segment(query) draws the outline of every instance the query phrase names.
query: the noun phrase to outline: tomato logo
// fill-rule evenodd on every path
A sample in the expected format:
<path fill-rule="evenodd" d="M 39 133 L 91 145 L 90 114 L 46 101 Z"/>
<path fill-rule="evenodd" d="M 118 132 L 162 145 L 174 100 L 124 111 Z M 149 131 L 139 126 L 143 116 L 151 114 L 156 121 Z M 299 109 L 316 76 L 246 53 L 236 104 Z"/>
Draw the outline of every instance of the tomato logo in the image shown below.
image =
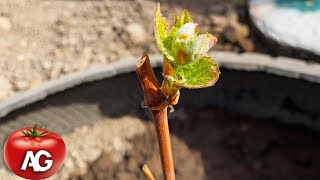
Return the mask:
<path fill-rule="evenodd" d="M 7 139 L 4 146 L 4 158 L 5 162 L 10 170 L 14 173 L 19 176 L 27 179 L 31 179 L 35 180 L 48 178 L 57 172 L 62 165 L 66 154 L 66 147 L 62 139 L 58 135 L 51 131 L 46 130 L 45 128 L 40 128 L 36 123 L 33 127 L 25 127 L 17 130 L 12 133 Z"/>

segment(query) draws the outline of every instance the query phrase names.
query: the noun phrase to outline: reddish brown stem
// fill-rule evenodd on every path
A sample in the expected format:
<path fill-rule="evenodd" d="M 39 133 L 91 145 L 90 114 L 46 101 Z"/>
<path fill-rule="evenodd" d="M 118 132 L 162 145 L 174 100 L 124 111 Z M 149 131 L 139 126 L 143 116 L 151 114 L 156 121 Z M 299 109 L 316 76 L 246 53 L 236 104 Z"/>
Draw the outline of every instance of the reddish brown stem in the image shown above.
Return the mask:
<path fill-rule="evenodd" d="M 143 106 L 149 108 L 161 108 L 159 107 L 165 104 L 165 97 L 161 91 L 160 86 L 155 76 L 154 72 L 150 63 L 149 57 L 145 54 L 140 60 L 136 66 L 136 72 L 141 84 L 143 90 L 144 96 Z"/>
<path fill-rule="evenodd" d="M 159 110 L 153 110 L 152 113 L 154 118 L 155 124 L 158 140 L 160 152 L 161 160 L 163 171 L 164 179 L 167 180 L 173 180 L 175 179 L 174 168 L 173 158 L 172 153 L 170 137 L 169 130 L 167 114 L 167 108 Z"/>
<path fill-rule="evenodd" d="M 160 154 L 161 159 L 164 178 L 166 180 L 175 180 L 174 167 L 170 138 L 168 122 L 167 113 L 167 107 L 168 101 L 161 90 L 160 85 L 155 77 L 154 72 L 151 66 L 150 61 L 147 55 L 142 57 L 136 66 L 136 71 L 143 89 L 144 94 L 144 98 L 143 105 L 151 110 L 155 122 L 155 126 L 157 134 L 159 144 Z"/>

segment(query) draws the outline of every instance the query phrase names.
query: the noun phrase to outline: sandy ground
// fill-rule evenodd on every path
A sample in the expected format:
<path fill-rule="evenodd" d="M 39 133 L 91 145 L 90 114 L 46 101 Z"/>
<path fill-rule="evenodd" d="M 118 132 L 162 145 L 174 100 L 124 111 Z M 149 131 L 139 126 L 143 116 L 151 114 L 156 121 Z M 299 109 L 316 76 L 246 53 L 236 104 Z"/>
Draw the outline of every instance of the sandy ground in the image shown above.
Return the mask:
<path fill-rule="evenodd" d="M 17 93 L 38 86 L 43 82 L 73 72 L 85 69 L 95 64 L 102 64 L 114 62 L 123 57 L 132 56 L 139 56 L 145 53 L 158 53 L 153 36 L 153 14 L 157 1 L 146 0 L 27 0 L 0 0 L 0 31 L 1 35 L 0 48 L 0 101 Z M 164 13 L 171 20 L 176 13 L 180 13 L 183 8 L 188 8 L 201 27 L 200 31 L 209 31 L 219 38 L 219 42 L 214 49 L 237 51 L 253 51 L 254 47 L 251 40 L 247 38 L 249 31 L 247 26 L 241 24 L 236 9 L 240 1 L 213 1 L 205 0 L 197 1 L 189 0 L 188 2 L 178 1 L 161 1 Z"/>

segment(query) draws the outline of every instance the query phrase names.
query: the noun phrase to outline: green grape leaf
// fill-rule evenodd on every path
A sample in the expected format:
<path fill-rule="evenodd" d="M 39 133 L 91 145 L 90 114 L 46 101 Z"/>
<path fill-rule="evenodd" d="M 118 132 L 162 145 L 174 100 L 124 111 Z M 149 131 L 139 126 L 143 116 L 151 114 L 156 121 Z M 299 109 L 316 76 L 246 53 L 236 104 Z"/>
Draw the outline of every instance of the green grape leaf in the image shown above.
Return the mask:
<path fill-rule="evenodd" d="M 173 30 L 170 31 L 168 35 L 167 28 L 168 30 L 168 25 L 167 21 L 163 18 L 160 9 L 160 3 L 158 3 L 157 6 L 154 18 L 155 25 L 154 28 L 156 43 L 159 49 L 166 57 L 169 61 L 174 61 L 174 57 L 172 55 L 171 50 L 170 52 L 172 42 L 173 40 L 171 37 L 175 34 Z"/>
<path fill-rule="evenodd" d="M 155 23 L 154 29 L 156 41 L 157 45 L 161 52 L 165 51 L 165 49 L 163 43 L 163 42 L 167 35 L 167 32 L 168 24 L 164 18 L 163 19 L 161 13 L 160 8 L 160 4 L 158 3 L 156 10 L 154 19 Z"/>
<path fill-rule="evenodd" d="M 177 28 L 174 26 L 173 26 L 167 35 L 167 36 L 163 41 L 163 45 L 166 50 L 170 50 L 175 39 L 174 40 L 175 36 L 176 32 L 177 32 L 178 28 Z"/>
<path fill-rule="evenodd" d="M 174 20 L 175 22 L 175 27 L 178 28 L 179 28 L 185 24 L 191 22 L 193 22 L 193 20 L 189 13 L 187 12 L 189 11 L 184 10 L 181 16 L 182 17 L 177 16 L 176 15 Z"/>
<path fill-rule="evenodd" d="M 217 40 L 212 34 L 208 33 L 204 34 L 202 34 L 197 37 L 193 44 L 192 43 L 188 49 L 191 49 L 192 51 L 188 53 L 192 53 L 192 59 L 195 60 L 202 58 L 202 57 L 207 55 L 207 53 L 216 42 Z"/>
<path fill-rule="evenodd" d="M 216 41 L 215 37 L 209 33 L 203 34 L 198 34 L 198 25 L 194 23 L 189 13 L 185 9 L 181 16 L 175 16 L 175 24 L 168 32 L 168 24 L 161 14 L 160 9 L 160 5 L 158 3 L 155 14 L 155 36 L 158 47 L 170 64 L 169 68 L 164 68 L 164 72 L 171 72 L 164 74 L 166 84 L 170 87 L 179 89 L 185 87 L 185 88 L 196 89 L 214 85 L 220 74 L 218 66 L 207 54 L 207 53 Z"/>
<path fill-rule="evenodd" d="M 191 89 L 196 89 L 213 86 L 218 79 L 219 77 L 220 72 L 218 66 L 210 57 L 206 56 L 198 60 L 185 65 L 181 65 L 176 67 L 176 69 L 174 69 L 174 73 L 173 76 L 166 75 L 165 78 L 170 81 L 176 86 L 178 86 Z"/>

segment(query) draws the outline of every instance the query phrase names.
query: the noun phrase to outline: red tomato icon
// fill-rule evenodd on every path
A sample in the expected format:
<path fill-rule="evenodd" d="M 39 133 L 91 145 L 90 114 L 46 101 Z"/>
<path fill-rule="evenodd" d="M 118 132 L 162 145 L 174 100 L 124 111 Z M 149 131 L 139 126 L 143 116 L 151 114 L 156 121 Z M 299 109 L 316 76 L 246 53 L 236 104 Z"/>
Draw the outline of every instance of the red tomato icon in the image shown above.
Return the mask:
<path fill-rule="evenodd" d="M 66 152 L 66 147 L 63 140 L 55 133 L 39 127 L 36 123 L 33 127 L 25 127 L 17 130 L 12 133 L 7 139 L 4 146 L 4 158 L 5 162 L 10 170 L 17 175 L 24 178 L 36 180 L 50 177 L 58 171 L 62 165 L 65 158 Z"/>

